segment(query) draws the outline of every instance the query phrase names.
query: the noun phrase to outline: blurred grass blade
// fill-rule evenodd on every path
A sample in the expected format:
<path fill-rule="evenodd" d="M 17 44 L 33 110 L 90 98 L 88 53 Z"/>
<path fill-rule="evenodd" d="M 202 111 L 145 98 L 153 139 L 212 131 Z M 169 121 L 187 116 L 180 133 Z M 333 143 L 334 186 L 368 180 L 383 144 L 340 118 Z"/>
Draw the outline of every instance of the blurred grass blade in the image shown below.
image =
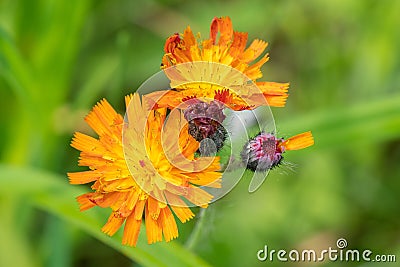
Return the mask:
<path fill-rule="evenodd" d="M 15 44 L 12 40 L 10 36 L 0 27 L 0 75 L 10 84 L 10 88 L 14 89 L 15 93 L 20 97 L 32 97 L 33 91 L 32 93 L 34 82 L 31 70 L 24 60 L 18 49 Z"/>
<path fill-rule="evenodd" d="M 89 106 L 93 104 L 97 100 L 100 91 L 104 89 L 104 85 L 109 83 L 116 71 L 118 66 L 118 62 L 117 58 L 111 55 L 109 56 L 104 56 L 99 59 L 93 60 L 96 63 L 92 66 L 90 75 L 82 86 L 77 92 L 75 97 L 74 95 L 74 106 L 77 108 L 84 108 Z"/>
<path fill-rule="evenodd" d="M 296 134 L 303 131 L 312 130 L 316 144 L 320 148 L 326 148 L 346 146 L 349 142 L 353 143 L 360 142 L 381 142 L 395 138 L 400 136 L 400 94 L 389 97 L 367 102 L 345 108 L 335 109 L 331 109 L 319 112 L 313 112 L 312 114 L 295 117 L 285 123 L 279 123 L 278 128 L 284 131 L 290 128 L 290 134 Z"/>
<path fill-rule="evenodd" d="M 67 222 L 72 223 L 82 230 L 120 252 L 136 262 L 144 266 L 209 266 L 209 264 L 188 250 L 184 248 L 176 241 L 168 243 L 161 243 L 150 245 L 145 242 L 144 228 L 142 229 L 137 248 L 128 247 L 121 244 L 121 232 L 119 232 L 113 237 L 109 237 L 99 230 L 105 222 L 109 211 L 104 209 L 93 209 L 86 212 L 80 212 L 74 198 L 85 192 L 81 187 L 68 185 L 65 178 L 59 175 L 49 173 L 26 168 L 20 168 L 0 165 L 0 192 L 4 197 L 19 196 L 31 201 L 33 205 L 48 212 L 56 215 Z"/>
<path fill-rule="evenodd" d="M 0 198 L 0 203 L 1 211 L 4 216 L 0 217 L 0 266 L 34 267 L 38 266 L 33 248 L 29 247 L 28 237 L 21 231 L 16 218 L 21 219 L 22 208 L 21 201 L 17 201 L 17 196 L 11 196 L 11 195 L 6 198 Z"/>

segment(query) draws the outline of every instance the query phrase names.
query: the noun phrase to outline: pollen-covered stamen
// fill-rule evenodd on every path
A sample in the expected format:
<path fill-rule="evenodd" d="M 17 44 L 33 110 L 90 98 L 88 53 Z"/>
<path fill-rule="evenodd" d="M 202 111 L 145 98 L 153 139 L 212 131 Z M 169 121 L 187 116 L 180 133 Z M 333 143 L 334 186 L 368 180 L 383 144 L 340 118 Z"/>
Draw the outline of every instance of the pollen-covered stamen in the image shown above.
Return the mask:
<path fill-rule="evenodd" d="M 284 152 L 279 144 L 285 140 L 276 138 L 273 134 L 261 132 L 261 133 L 251 139 L 245 144 L 241 153 L 241 157 L 244 164 L 245 163 L 247 168 L 253 171 L 265 171 L 279 165 L 282 159 L 282 153 Z"/>
<path fill-rule="evenodd" d="M 184 112 L 184 117 L 189 123 L 188 132 L 199 142 L 207 138 L 211 139 L 214 143 L 217 151 L 221 149 L 226 138 L 227 133 L 225 129 L 221 124 L 226 117 L 223 112 L 224 106 L 221 102 L 217 101 L 212 101 L 208 103 L 200 101 L 197 101 L 188 106 Z M 215 153 L 214 149 L 210 150 L 206 142 L 201 142 L 200 145 L 200 152 L 203 156 L 207 156 L 211 155 Z"/>

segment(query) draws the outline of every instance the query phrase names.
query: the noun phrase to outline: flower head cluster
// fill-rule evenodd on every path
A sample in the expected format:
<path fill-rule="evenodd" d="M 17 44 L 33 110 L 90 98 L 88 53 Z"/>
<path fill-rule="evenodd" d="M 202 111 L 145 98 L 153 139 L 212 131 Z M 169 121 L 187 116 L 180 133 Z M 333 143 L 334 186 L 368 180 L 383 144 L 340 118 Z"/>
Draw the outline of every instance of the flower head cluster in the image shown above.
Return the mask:
<path fill-rule="evenodd" d="M 261 66 L 268 61 L 268 54 L 262 55 L 267 46 L 266 42 L 256 39 L 246 49 L 247 33 L 233 31 L 231 20 L 227 17 L 214 19 L 211 24 L 210 37 L 202 41 L 197 40 L 189 27 L 181 34 L 174 34 L 166 40 L 162 62 L 162 69 L 169 80 L 171 89 L 155 91 L 141 95 L 137 93 L 125 97 L 126 109 L 125 117 L 117 113 L 106 100 L 100 101 L 84 119 L 98 135 L 98 139 L 77 131 L 70 145 L 80 151 L 79 165 L 89 167 L 87 171 L 68 173 L 70 184 L 91 184 L 92 191 L 77 197 L 81 211 L 97 206 L 111 209 L 111 215 L 101 231 L 111 236 L 123 226 L 123 244 L 133 246 L 137 244 L 141 225 L 145 225 L 148 244 L 164 240 L 168 242 L 178 237 L 176 218 L 184 224 L 195 216 L 190 207 L 194 206 L 206 208 L 215 196 L 210 193 L 221 187 L 222 172 L 218 152 L 225 144 L 228 133 L 223 124 L 227 117 L 225 110 L 230 109 L 234 111 L 251 110 L 264 105 L 279 107 L 284 106 L 287 98 L 288 83 L 262 82 L 257 80 L 262 77 Z M 256 137 L 249 139 L 243 147 L 241 158 L 246 167 L 254 171 L 265 171 L 279 165 L 284 151 L 304 148 L 314 143 L 310 131 L 287 139 L 278 139 L 272 134 L 262 132 Z"/>

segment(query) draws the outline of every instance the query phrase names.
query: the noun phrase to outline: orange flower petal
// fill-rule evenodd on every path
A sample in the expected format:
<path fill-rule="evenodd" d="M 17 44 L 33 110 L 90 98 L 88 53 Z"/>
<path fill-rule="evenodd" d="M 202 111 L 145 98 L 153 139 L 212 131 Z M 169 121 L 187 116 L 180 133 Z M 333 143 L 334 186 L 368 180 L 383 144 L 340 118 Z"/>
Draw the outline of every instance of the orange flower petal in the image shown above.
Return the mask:
<path fill-rule="evenodd" d="M 210 30 L 210 38 L 213 42 L 213 44 L 216 44 L 216 42 L 218 31 L 220 34 L 220 36 L 217 44 L 222 46 L 226 45 L 231 41 L 233 33 L 232 23 L 230 18 L 229 17 L 225 17 L 219 18 L 215 17 L 211 23 Z"/>
<path fill-rule="evenodd" d="M 192 46 L 197 45 L 197 43 L 193 33 L 189 25 L 185 30 L 183 35 L 184 43 L 185 46 L 187 50 L 188 49 Z"/>
<path fill-rule="evenodd" d="M 100 175 L 97 171 L 82 171 L 84 172 L 67 173 L 69 180 L 70 183 L 73 184 L 84 184 L 92 182 L 98 179 L 99 179 Z"/>
<path fill-rule="evenodd" d="M 272 96 L 266 95 L 268 96 L 265 96 L 267 102 L 270 106 L 279 107 L 284 107 L 286 103 L 287 97 L 288 96 Z"/>
<path fill-rule="evenodd" d="M 291 137 L 282 143 L 281 146 L 284 147 L 285 150 L 296 150 L 305 148 L 313 145 L 314 144 L 314 140 L 311 131 L 310 131 Z"/>
<path fill-rule="evenodd" d="M 178 229 L 173 215 L 168 207 L 166 207 L 161 210 L 160 217 L 162 228 L 163 233 L 165 241 L 168 242 L 178 237 Z"/>
<path fill-rule="evenodd" d="M 268 45 L 268 43 L 262 40 L 256 39 L 251 43 L 251 44 L 245 51 L 242 55 L 240 59 L 246 63 L 249 63 L 259 57 L 264 51 Z"/>
<path fill-rule="evenodd" d="M 166 42 L 164 48 L 165 53 L 173 53 L 176 47 L 178 47 L 180 45 L 181 41 L 180 37 L 178 33 L 175 33 L 175 34 L 169 37 Z"/>
<path fill-rule="evenodd" d="M 178 218 L 183 223 L 190 220 L 191 219 L 195 216 L 191 209 L 187 207 L 185 202 L 178 196 L 169 192 L 170 191 L 165 191 L 165 195 L 169 203 L 174 203 L 176 204 L 170 206 L 173 211 Z"/>
<path fill-rule="evenodd" d="M 160 207 L 157 200 L 152 197 L 149 197 L 147 202 L 147 206 L 149 211 L 149 215 L 152 219 L 157 220 L 160 214 Z"/>
<path fill-rule="evenodd" d="M 96 206 L 95 202 L 94 202 L 90 199 L 97 193 L 87 193 L 77 197 L 77 200 L 80 205 L 80 211 L 83 211 L 91 208 L 95 206 Z"/>
<path fill-rule="evenodd" d="M 246 45 L 248 37 L 248 33 L 242 32 L 234 32 L 233 41 L 231 47 L 229 51 L 230 55 L 234 58 L 237 58 L 244 52 Z"/>
<path fill-rule="evenodd" d="M 86 117 L 85 119 L 86 121 L 89 125 L 99 136 L 106 135 L 106 134 L 112 136 L 112 132 L 110 126 L 114 125 L 114 120 L 118 115 L 108 102 L 108 101 L 104 99 L 100 101 Z"/>
<path fill-rule="evenodd" d="M 184 197 L 197 206 L 203 207 L 203 208 L 207 207 L 211 200 L 212 200 L 213 196 L 207 192 L 200 188 L 196 187 L 189 187 L 187 191 L 187 193 Z"/>
<path fill-rule="evenodd" d="M 145 203 L 146 205 L 147 200 L 139 200 L 136 205 L 134 211 L 134 216 L 136 220 L 138 220 L 142 218 L 144 209 L 145 207 Z"/>
<path fill-rule="evenodd" d="M 103 226 L 102 231 L 106 234 L 111 236 L 115 234 L 115 233 L 121 226 L 125 220 L 125 218 L 118 216 L 118 214 L 114 212 L 110 215 L 110 216 L 106 224 Z"/>
<path fill-rule="evenodd" d="M 76 132 L 74 135 L 73 140 L 72 138 L 71 146 L 80 151 L 85 151 L 92 156 L 101 156 L 105 153 L 107 152 L 102 145 L 98 140 L 92 137 L 79 132 Z"/>
<path fill-rule="evenodd" d="M 146 206 L 145 217 L 145 222 L 147 238 L 149 244 L 151 244 L 157 242 L 162 241 L 162 228 L 161 224 L 158 219 L 154 219 L 150 216 L 148 206 Z"/>
<path fill-rule="evenodd" d="M 137 241 L 138 239 L 142 221 L 142 218 L 138 219 L 140 220 L 135 219 L 135 217 L 133 213 L 129 216 L 128 216 L 125 224 L 122 242 L 124 245 L 135 246 L 136 246 Z"/>
<path fill-rule="evenodd" d="M 263 75 L 261 71 L 261 69 L 262 65 L 266 63 L 269 59 L 269 55 L 267 54 L 264 56 L 256 63 L 247 68 L 244 72 L 244 74 L 252 80 L 255 80 L 261 78 Z"/>
<path fill-rule="evenodd" d="M 105 208 L 115 206 L 119 199 L 120 199 L 124 196 L 119 192 L 112 192 L 110 193 L 104 194 L 98 193 L 97 195 L 93 196 L 91 200 L 96 203 L 99 207 L 101 207 Z M 115 211 L 118 208 L 114 208 Z"/>

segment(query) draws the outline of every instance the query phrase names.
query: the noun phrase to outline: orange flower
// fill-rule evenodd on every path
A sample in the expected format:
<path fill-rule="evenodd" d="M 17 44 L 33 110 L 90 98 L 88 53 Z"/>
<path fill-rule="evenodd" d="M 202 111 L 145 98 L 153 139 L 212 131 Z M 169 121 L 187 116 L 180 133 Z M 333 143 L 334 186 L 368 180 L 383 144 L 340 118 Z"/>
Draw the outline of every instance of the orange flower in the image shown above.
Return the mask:
<path fill-rule="evenodd" d="M 203 158 L 195 159 L 194 154 L 199 145 L 187 132 L 187 126 L 183 125 L 184 120 L 179 120 L 180 114 L 176 114 L 164 134 L 167 139 L 177 135 L 175 147 L 173 143 L 164 143 L 161 134 L 166 117 L 166 109 L 150 110 L 143 105 L 138 94 L 134 94 L 125 98 L 126 105 L 128 110 L 126 120 L 114 110 L 106 100 L 100 101 L 84 120 L 99 134 L 99 139 L 77 132 L 74 137 L 71 146 L 81 151 L 79 165 L 88 166 L 91 170 L 80 172 L 68 173 L 71 184 L 84 184 L 94 182 L 92 186 L 93 192 L 83 194 L 77 198 L 81 211 L 86 210 L 95 206 L 112 208 L 112 212 L 107 222 L 101 230 L 111 236 L 125 223 L 122 243 L 127 245 L 136 246 L 144 214 L 148 244 L 161 241 L 163 235 L 166 242 L 178 237 L 178 230 L 172 210 L 178 219 L 183 223 L 191 219 L 194 215 L 188 206 L 187 201 L 205 208 L 213 196 L 198 186 L 220 187 L 219 158 Z"/>
<path fill-rule="evenodd" d="M 244 75 L 258 87 L 258 91 L 246 92 L 242 92 L 229 87 L 224 88 L 225 85 L 219 86 L 202 83 L 187 84 L 184 86 L 178 86 L 164 95 L 164 99 L 160 99 L 158 105 L 163 106 L 173 100 L 185 98 L 193 95 L 197 97 L 206 95 L 210 98 L 214 98 L 214 93 L 218 90 L 229 89 L 233 99 L 232 107 L 238 102 L 238 109 L 243 108 L 242 102 L 251 103 L 246 105 L 248 109 L 263 105 L 267 102 L 269 106 L 283 107 L 289 94 L 287 94 L 289 83 L 264 82 L 256 81 L 263 76 L 261 69 L 262 65 L 268 61 L 268 54 L 264 54 L 259 61 L 253 63 L 263 52 L 269 43 L 256 39 L 246 49 L 248 34 L 234 31 L 229 17 L 223 17 L 221 18 L 214 18 L 211 24 L 210 38 L 202 41 L 197 41 L 190 27 L 187 27 L 183 34 L 176 33 L 167 39 L 164 49 L 165 53 L 162 60 L 162 68 L 167 71 L 169 67 L 185 63 L 194 62 L 212 62 L 216 64 L 221 64 L 233 68 Z M 221 75 L 221 71 L 217 74 L 214 70 L 213 74 L 215 78 Z M 204 78 L 202 70 L 196 78 Z M 197 81 L 203 81 L 203 79 L 197 79 Z M 196 79 L 191 81 L 196 82 Z"/>

